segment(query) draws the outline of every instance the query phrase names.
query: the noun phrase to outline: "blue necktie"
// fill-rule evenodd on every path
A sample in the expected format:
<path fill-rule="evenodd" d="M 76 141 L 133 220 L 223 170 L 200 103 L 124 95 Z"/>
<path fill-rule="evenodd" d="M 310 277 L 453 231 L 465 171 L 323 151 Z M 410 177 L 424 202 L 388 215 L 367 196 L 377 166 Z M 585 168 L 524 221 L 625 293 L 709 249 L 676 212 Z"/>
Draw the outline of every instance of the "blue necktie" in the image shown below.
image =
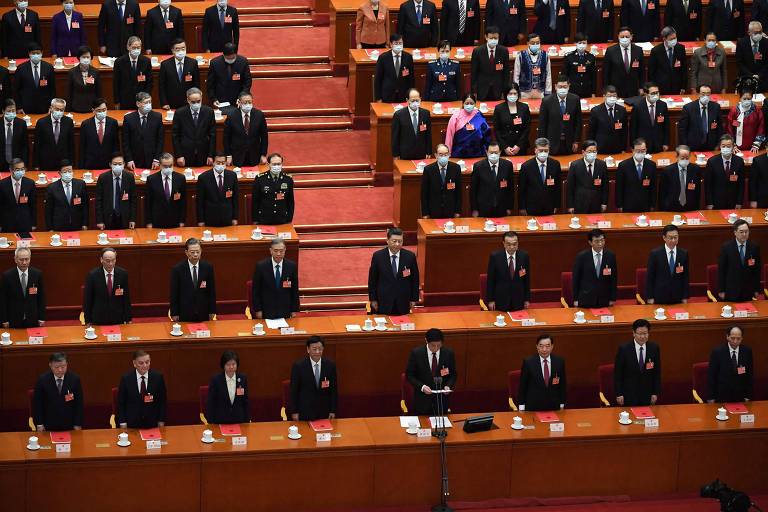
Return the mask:
<path fill-rule="evenodd" d="M 419 25 L 423 24 L 422 23 L 422 19 L 421 6 L 420 4 L 416 6 L 416 14 Z"/>
<path fill-rule="evenodd" d="M 223 8 L 221 8 L 219 12 L 219 18 L 222 29 L 223 28 L 225 27 L 225 9 Z"/>
<path fill-rule="evenodd" d="M 551 11 L 550 13 L 549 28 L 552 30 L 556 30 L 557 12 L 556 0 L 550 0 L 550 7 Z"/>
<path fill-rule="evenodd" d="M 674 255 L 674 251 L 671 251 L 669 255 L 669 265 L 670 273 L 674 275 L 675 260 Z"/>
<path fill-rule="evenodd" d="M 637 171 L 638 179 L 642 179 L 642 163 L 637 165 Z"/>
<path fill-rule="evenodd" d="M 561 115 L 564 115 L 566 110 L 565 100 L 561 100 L 560 103 L 560 107 Z"/>
<path fill-rule="evenodd" d="M 120 19 L 122 20 L 124 16 L 124 9 L 123 11 L 124 5 L 125 4 L 121 3 L 119 5 L 118 3 L 118 8 Z"/>
<path fill-rule="evenodd" d="M 275 284 L 277 289 L 279 290 L 280 289 L 281 277 L 280 266 L 279 264 L 275 266 Z"/>
<path fill-rule="evenodd" d="M 739 247 L 739 251 L 741 263 L 744 264 L 745 260 L 745 251 L 744 244 L 740 244 Z"/>
<path fill-rule="evenodd" d="M 540 172 L 542 181 L 544 184 L 546 181 L 546 168 L 545 164 L 541 164 Z"/>
<path fill-rule="evenodd" d="M 398 272 L 397 257 L 397 255 L 393 255 L 391 256 L 392 262 L 392 270 L 394 275 L 397 276 Z"/>
<path fill-rule="evenodd" d="M 644 370 L 645 362 L 643 352 L 643 346 L 640 346 L 638 359 L 638 363 L 642 372 L 643 368 Z"/>

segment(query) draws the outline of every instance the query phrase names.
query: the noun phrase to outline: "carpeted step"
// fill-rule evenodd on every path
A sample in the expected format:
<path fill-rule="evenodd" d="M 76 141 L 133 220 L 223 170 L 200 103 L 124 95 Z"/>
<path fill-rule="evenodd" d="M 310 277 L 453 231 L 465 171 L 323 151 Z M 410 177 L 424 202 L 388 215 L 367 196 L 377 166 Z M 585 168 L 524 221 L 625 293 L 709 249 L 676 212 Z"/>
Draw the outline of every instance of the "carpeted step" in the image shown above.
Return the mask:
<path fill-rule="evenodd" d="M 392 224 L 392 187 L 374 187 L 370 188 L 306 189 L 296 190 L 296 210 L 294 218 L 294 225 L 299 229 L 313 230 L 312 227 L 325 226 L 335 226 L 340 230 L 346 229 L 345 226 L 358 226 L 367 224 L 372 225 L 372 229 Z"/>
<path fill-rule="evenodd" d="M 368 269 L 372 253 L 379 248 L 371 247 L 354 247 L 350 248 L 316 249 L 302 249 L 300 254 L 299 277 L 301 289 L 324 288 L 325 295 L 333 295 L 335 290 L 346 294 L 350 286 L 361 287 L 367 286 Z"/>
<path fill-rule="evenodd" d="M 341 171 L 337 172 L 315 173 L 299 173 L 293 174 L 294 181 L 296 188 L 325 187 L 340 187 L 363 186 L 373 186 L 373 176 L 369 169 L 368 171 L 352 172 Z"/>
<path fill-rule="evenodd" d="M 278 78 L 258 79 L 253 80 L 251 90 L 254 97 L 254 103 L 265 113 L 278 113 L 282 112 L 286 115 L 328 115 L 349 114 L 346 77 L 325 77 Z"/>
<path fill-rule="evenodd" d="M 268 13 L 248 15 L 240 17 L 240 25 L 241 29 L 249 27 L 305 27 L 313 25 L 313 19 L 310 12 L 284 12 L 282 13 Z"/>
<path fill-rule="evenodd" d="M 328 63 L 300 63 L 296 64 L 283 64 L 285 65 L 274 64 L 252 65 L 250 67 L 253 78 L 257 79 L 264 78 L 289 78 L 312 77 L 328 77 L 332 75 L 333 71 L 332 66 Z"/>
<path fill-rule="evenodd" d="M 268 63 L 327 62 L 329 58 L 329 48 L 328 43 L 330 35 L 329 27 L 277 27 L 271 28 L 249 27 L 241 29 L 240 46 L 248 49 L 249 63 Z"/>
<path fill-rule="evenodd" d="M 268 126 L 270 131 L 310 131 L 333 130 L 344 130 L 352 128 L 352 122 L 350 117 L 346 116 L 322 117 L 282 117 L 270 118 L 268 116 Z"/>
<path fill-rule="evenodd" d="M 282 8 L 299 10 L 312 8 L 313 0 L 230 0 L 230 4 L 238 8 L 238 10 L 243 10 L 250 11 L 254 9 L 267 9 Z"/>
<path fill-rule="evenodd" d="M 345 130 L 343 131 L 303 132 L 288 132 L 270 133 L 269 140 L 269 152 L 279 152 L 284 156 L 286 168 L 300 168 L 305 171 L 321 171 L 325 172 L 342 168 L 358 171 L 371 169 L 368 154 L 368 147 L 370 143 L 370 132 L 363 130 Z M 388 207 L 391 215 L 391 196 Z"/>
<path fill-rule="evenodd" d="M 386 233 L 382 230 L 362 230 L 358 231 L 341 231 L 319 232 L 302 232 L 300 238 L 300 249 L 313 248 L 375 246 L 379 248 L 386 244 Z"/>
<path fill-rule="evenodd" d="M 353 310 L 359 313 L 363 312 L 368 299 L 367 293 L 353 295 L 335 295 L 301 296 L 300 300 L 302 311 L 312 311 L 323 310 L 327 311 L 346 310 Z"/>

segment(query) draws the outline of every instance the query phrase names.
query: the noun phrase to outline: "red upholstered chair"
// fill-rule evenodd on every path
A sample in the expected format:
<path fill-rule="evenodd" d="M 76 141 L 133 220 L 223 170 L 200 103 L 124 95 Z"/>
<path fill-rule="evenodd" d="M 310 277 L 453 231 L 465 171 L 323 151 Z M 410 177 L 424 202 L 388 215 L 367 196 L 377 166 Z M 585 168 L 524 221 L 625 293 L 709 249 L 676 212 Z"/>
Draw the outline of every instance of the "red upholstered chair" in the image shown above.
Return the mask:
<path fill-rule="evenodd" d="M 515 370 L 513 371 L 508 371 L 508 402 L 511 410 L 518 411 L 518 407 L 515 402 L 518 392 L 521 370 Z"/>
<path fill-rule="evenodd" d="M 243 198 L 246 224 L 253 224 L 252 198 L 252 194 L 245 194 Z"/>
<path fill-rule="evenodd" d="M 194 30 L 195 37 L 196 47 L 200 52 L 204 52 L 208 49 L 204 48 L 203 49 L 202 38 L 202 26 L 200 25 L 195 25 Z"/>
<path fill-rule="evenodd" d="M 572 272 L 561 272 L 561 297 L 560 301 L 563 307 L 567 309 L 572 304 L 574 299 L 573 295 Z"/>
<path fill-rule="evenodd" d="M 34 422 L 33 413 L 33 405 L 34 389 L 27 389 L 28 405 L 28 425 L 31 431 L 36 431 L 36 426 Z"/>
<path fill-rule="evenodd" d="M 482 311 L 488 311 L 488 308 L 486 304 L 487 277 L 487 274 L 480 274 L 479 278 L 480 292 L 480 297 L 479 304 Z"/>
<path fill-rule="evenodd" d="M 253 285 L 252 280 L 248 280 L 246 283 L 247 302 L 247 306 L 245 310 L 245 315 L 247 319 L 252 320 L 252 313 L 253 309 L 252 298 L 252 289 Z"/>
<path fill-rule="evenodd" d="M 111 388 L 112 402 L 111 407 L 112 405 L 112 413 L 109 419 L 109 423 L 112 429 L 117 428 L 116 420 L 116 416 L 118 411 L 118 388 L 114 387 Z"/>
<path fill-rule="evenodd" d="M 81 324 L 81 325 L 85 325 L 84 311 L 81 311 L 79 315 L 79 320 Z M 84 297 L 84 285 L 81 285 L 80 289 L 81 293 L 81 304 L 85 304 Z"/>
<path fill-rule="evenodd" d="M 707 384 L 708 362 L 701 362 L 697 363 L 694 363 L 692 369 L 692 394 L 695 401 L 700 404 L 704 403 L 702 396 L 706 397 L 708 393 Z"/>
<path fill-rule="evenodd" d="M 405 373 L 401 373 L 401 399 L 400 403 L 401 411 L 405 414 L 407 414 L 409 409 L 407 408 L 413 403 L 414 392 L 413 387 L 407 379 Z"/>
<path fill-rule="evenodd" d="M 207 419 L 205 415 L 205 409 L 207 401 L 209 388 L 206 384 L 206 386 L 199 386 L 199 417 L 201 421 L 204 425 L 208 425 Z"/>
<path fill-rule="evenodd" d="M 706 269 L 707 289 L 707 296 L 711 302 L 718 302 L 717 295 L 718 291 L 718 283 L 717 285 L 718 277 L 717 278 L 718 270 L 718 265 L 707 265 Z"/>
<path fill-rule="evenodd" d="M 768 264 L 764 264 L 763 266 L 762 277 L 762 282 L 764 287 L 763 292 L 766 298 L 768 298 Z"/>
<path fill-rule="evenodd" d="M 612 405 L 611 400 L 615 401 L 614 378 L 614 364 L 604 364 L 598 366 L 599 388 L 599 399 L 602 405 L 608 407 Z"/>
<path fill-rule="evenodd" d="M 646 296 L 646 282 L 647 268 L 637 268 L 635 272 L 636 286 L 636 290 L 637 292 L 635 296 L 637 303 L 642 305 L 646 304 L 644 299 Z"/>
<path fill-rule="evenodd" d="M 349 32 L 350 48 L 351 49 L 355 49 L 357 44 L 356 33 L 356 27 L 355 23 L 350 23 L 348 27 Z"/>
<path fill-rule="evenodd" d="M 282 404 L 280 412 L 281 419 L 284 421 L 288 421 L 287 413 L 287 409 L 289 401 L 290 387 L 290 380 L 286 379 L 281 382 L 282 400 Z"/>

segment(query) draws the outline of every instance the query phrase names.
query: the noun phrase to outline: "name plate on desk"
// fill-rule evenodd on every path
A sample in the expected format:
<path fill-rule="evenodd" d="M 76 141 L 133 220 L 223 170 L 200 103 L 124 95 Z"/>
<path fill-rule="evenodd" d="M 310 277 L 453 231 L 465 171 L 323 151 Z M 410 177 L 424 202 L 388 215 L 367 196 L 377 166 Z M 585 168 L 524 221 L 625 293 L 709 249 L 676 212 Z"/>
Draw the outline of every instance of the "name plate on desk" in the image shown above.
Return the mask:
<path fill-rule="evenodd" d="M 470 231 L 470 227 L 467 225 L 456 225 L 456 233 L 469 233 Z"/>
<path fill-rule="evenodd" d="M 227 241 L 227 235 L 225 234 L 214 234 L 213 237 L 214 241 Z"/>
<path fill-rule="evenodd" d="M 68 239 L 65 241 L 66 243 L 65 245 L 68 247 L 78 247 L 81 245 L 81 241 L 78 237 L 73 239 Z"/>
<path fill-rule="evenodd" d="M 18 240 L 17 245 L 18 248 L 27 248 L 31 247 L 31 240 L 27 239 L 21 239 L 23 240 Z"/>
<path fill-rule="evenodd" d="M 431 429 L 427 428 L 419 428 L 417 431 L 417 438 L 429 438 L 433 435 Z"/>
<path fill-rule="evenodd" d="M 210 338 L 210 330 L 199 330 L 195 331 L 195 336 L 198 338 Z"/>
<path fill-rule="evenodd" d="M 316 442 L 330 442 L 331 440 L 331 433 L 329 432 L 325 432 L 323 433 L 316 433 Z"/>
<path fill-rule="evenodd" d="M 30 336 L 28 341 L 29 345 L 34 345 L 43 344 L 44 338 L 40 336 Z"/>
<path fill-rule="evenodd" d="M 661 227 L 662 225 L 662 220 L 660 219 L 650 219 L 649 221 L 649 225 L 652 227 Z"/>
<path fill-rule="evenodd" d="M 700 225 L 701 223 L 701 219 L 696 217 L 691 217 L 693 218 L 689 218 L 687 221 L 689 225 Z"/>
<path fill-rule="evenodd" d="M 122 340 L 121 335 L 121 333 L 110 333 L 112 334 L 107 334 L 107 341 L 112 342 L 119 342 Z"/>
<path fill-rule="evenodd" d="M 611 221 L 603 220 L 599 221 L 598 220 L 597 226 L 598 228 L 603 229 L 607 229 L 611 228 Z"/>
<path fill-rule="evenodd" d="M 600 323 L 614 323 L 615 319 L 614 320 L 614 315 L 601 315 L 600 318 Z"/>
<path fill-rule="evenodd" d="M 748 317 L 748 311 L 744 310 L 738 310 L 738 309 L 734 311 L 734 317 L 737 318 L 744 318 Z"/>
<path fill-rule="evenodd" d="M 71 445 L 68 443 L 57 443 L 56 445 L 55 443 L 56 453 L 71 453 Z"/>
<path fill-rule="evenodd" d="M 282 239 L 286 240 L 291 239 L 291 233 L 289 232 L 279 232 L 277 236 Z"/>
<path fill-rule="evenodd" d="M 549 424 L 550 432 L 564 432 L 564 423 L 560 422 L 554 422 L 556 423 L 551 423 Z"/>
<path fill-rule="evenodd" d="M 675 315 L 675 320 L 689 320 L 689 313 L 687 312 L 676 312 Z"/>
<path fill-rule="evenodd" d="M 536 324 L 536 322 L 534 318 L 525 318 L 523 319 L 522 320 L 522 326 L 535 326 Z"/>
<path fill-rule="evenodd" d="M 119 245 L 130 245 L 134 243 L 133 241 L 133 237 L 120 237 L 119 240 Z"/>
<path fill-rule="evenodd" d="M 294 327 L 281 327 L 280 329 L 280 333 L 283 335 L 291 335 L 296 333 Z"/>
<path fill-rule="evenodd" d="M 753 223 L 753 218 L 750 216 L 744 216 L 740 218 L 751 224 Z"/>
<path fill-rule="evenodd" d="M 644 420 L 644 424 L 645 428 L 658 428 L 659 426 L 659 419 L 657 418 L 648 418 Z"/>
<path fill-rule="evenodd" d="M 557 225 L 554 223 L 549 222 L 542 224 L 543 231 L 554 231 L 557 229 Z"/>
<path fill-rule="evenodd" d="M 161 447 L 161 440 L 157 439 L 155 440 L 150 440 L 146 441 L 146 449 L 149 450 L 160 449 Z"/>
<path fill-rule="evenodd" d="M 505 232 L 510 231 L 510 227 L 509 224 L 497 224 L 496 227 L 496 231 L 499 232 Z"/>
<path fill-rule="evenodd" d="M 400 324 L 400 329 L 403 331 L 414 331 L 415 329 L 415 323 L 411 322 L 404 322 Z"/>
<path fill-rule="evenodd" d="M 236 437 L 232 437 L 232 445 L 235 446 L 247 446 L 247 436 L 234 436 Z"/>
<path fill-rule="evenodd" d="M 179 235 L 172 235 L 168 237 L 169 243 L 181 243 L 182 241 L 182 237 Z"/>
<path fill-rule="evenodd" d="M 744 424 L 745 423 L 753 424 L 755 422 L 755 418 L 754 414 L 742 414 L 740 417 L 740 423 Z"/>

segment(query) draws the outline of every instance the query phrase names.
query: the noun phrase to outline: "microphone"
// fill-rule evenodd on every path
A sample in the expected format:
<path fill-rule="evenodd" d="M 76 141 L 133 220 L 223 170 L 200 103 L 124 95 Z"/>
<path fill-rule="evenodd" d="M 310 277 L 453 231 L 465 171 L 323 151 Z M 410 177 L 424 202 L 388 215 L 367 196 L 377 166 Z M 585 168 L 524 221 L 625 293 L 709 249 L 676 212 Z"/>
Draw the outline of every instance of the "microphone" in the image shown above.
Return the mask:
<path fill-rule="evenodd" d="M 439 390 L 442 388 L 442 384 L 443 378 L 440 376 L 435 376 L 434 378 L 434 382 L 435 388 L 433 389 Z"/>

